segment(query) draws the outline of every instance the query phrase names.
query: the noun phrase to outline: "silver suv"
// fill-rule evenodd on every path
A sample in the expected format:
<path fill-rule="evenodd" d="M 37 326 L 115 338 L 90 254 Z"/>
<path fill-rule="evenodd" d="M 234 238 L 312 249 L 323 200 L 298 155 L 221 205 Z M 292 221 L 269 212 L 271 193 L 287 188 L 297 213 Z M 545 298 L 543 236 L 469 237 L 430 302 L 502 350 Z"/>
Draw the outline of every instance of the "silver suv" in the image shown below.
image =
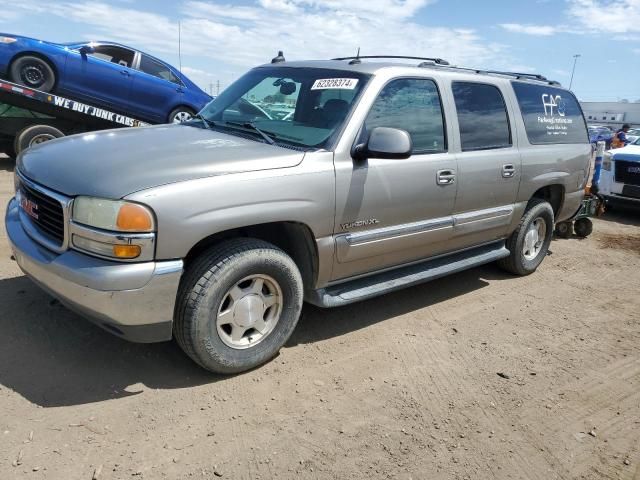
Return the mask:
<path fill-rule="evenodd" d="M 110 332 L 132 341 L 155 342 L 175 338 L 187 354 L 205 369 L 228 374 L 246 370 L 272 359 L 293 332 L 305 301 L 325 308 L 345 305 L 492 261 L 518 276 L 533 273 L 546 255 L 555 224 L 577 212 L 583 197 L 591 150 L 583 114 L 573 94 L 543 76 L 456 68 L 439 59 L 405 59 L 403 64 L 363 57 L 327 61 L 277 62 L 253 69 L 224 91 L 189 123 L 76 135 L 29 149 L 19 157 L 16 169 L 16 195 L 7 208 L 6 227 L 17 263 L 41 287 Z"/>

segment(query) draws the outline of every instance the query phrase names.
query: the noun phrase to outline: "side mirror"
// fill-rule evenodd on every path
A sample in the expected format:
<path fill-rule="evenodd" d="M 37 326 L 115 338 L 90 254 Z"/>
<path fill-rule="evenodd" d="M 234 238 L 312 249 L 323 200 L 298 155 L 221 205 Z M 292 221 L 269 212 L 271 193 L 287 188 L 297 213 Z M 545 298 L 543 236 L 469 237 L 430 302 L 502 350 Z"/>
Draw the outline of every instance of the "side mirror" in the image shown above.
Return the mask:
<path fill-rule="evenodd" d="M 85 57 L 90 54 L 93 54 L 95 51 L 94 47 L 87 45 L 83 45 L 79 50 L 81 56 Z"/>
<path fill-rule="evenodd" d="M 373 158 L 388 159 L 405 159 L 410 157 L 412 153 L 412 141 L 408 132 L 400 129 L 384 127 L 375 127 L 370 133 L 366 143 L 357 145 L 354 150 L 354 158 L 359 159 Z"/>

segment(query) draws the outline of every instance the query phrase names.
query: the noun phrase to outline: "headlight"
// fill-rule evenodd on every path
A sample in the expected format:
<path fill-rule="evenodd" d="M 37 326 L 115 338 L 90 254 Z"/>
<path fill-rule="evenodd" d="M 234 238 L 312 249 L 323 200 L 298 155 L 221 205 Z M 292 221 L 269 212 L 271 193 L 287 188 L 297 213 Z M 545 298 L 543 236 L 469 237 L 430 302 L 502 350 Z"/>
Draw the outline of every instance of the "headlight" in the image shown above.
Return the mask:
<path fill-rule="evenodd" d="M 103 199 L 90 197 L 76 197 L 73 204 L 71 231 L 71 243 L 75 249 L 97 256 L 125 261 L 149 261 L 154 258 L 155 240 L 155 225 L 153 213 L 148 207 L 136 203 Z"/>
<path fill-rule="evenodd" d="M 3 43 L 8 44 L 13 43 L 17 41 L 17 39 L 12 37 L 0 37 L 0 43 Z"/>
<path fill-rule="evenodd" d="M 140 204 L 123 201 L 118 201 L 89 197 L 77 197 L 74 201 L 72 218 L 74 222 L 100 229 L 121 232 L 152 232 L 155 228 L 155 224 L 153 215 L 150 209 Z"/>

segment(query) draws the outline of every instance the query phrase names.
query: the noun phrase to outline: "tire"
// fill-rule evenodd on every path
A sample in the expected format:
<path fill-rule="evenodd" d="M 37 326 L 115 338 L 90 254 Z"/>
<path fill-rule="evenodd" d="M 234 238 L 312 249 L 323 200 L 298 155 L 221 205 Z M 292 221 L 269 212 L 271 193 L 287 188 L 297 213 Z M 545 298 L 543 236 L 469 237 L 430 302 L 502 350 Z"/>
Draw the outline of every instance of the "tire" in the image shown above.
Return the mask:
<path fill-rule="evenodd" d="M 302 307 L 303 297 L 303 285 L 300 273 L 295 263 L 286 253 L 274 246 L 261 240 L 240 238 L 226 241 L 204 252 L 187 271 L 183 277 L 178 294 L 174 326 L 174 334 L 178 343 L 188 356 L 205 369 L 215 373 L 234 374 L 254 368 L 272 359 L 286 342 L 296 327 Z M 257 328 L 262 317 L 262 329 Z"/>
<path fill-rule="evenodd" d="M 530 201 L 526 211 L 516 229 L 507 240 L 506 247 L 510 251 L 510 255 L 498 261 L 498 265 L 503 269 L 513 274 L 522 276 L 532 274 L 543 260 L 546 255 L 552 238 L 554 221 L 554 214 L 551 205 L 544 200 L 535 198 Z M 535 232 L 528 236 L 529 232 L 537 226 Z M 544 224 L 544 233 L 540 230 Z M 531 243 L 532 239 L 537 241 Z M 525 254 L 525 249 L 529 254 Z"/>
<path fill-rule="evenodd" d="M 573 222 L 561 222 L 556 225 L 555 233 L 558 237 L 568 239 L 573 235 Z"/>
<path fill-rule="evenodd" d="M 186 107 L 182 106 L 172 110 L 168 117 L 168 123 L 182 123 L 186 121 L 191 120 L 195 114 L 193 109 Z"/>
<path fill-rule="evenodd" d="M 24 86 L 45 92 L 51 92 L 56 84 L 56 75 L 51 65 L 46 61 L 39 57 L 26 55 L 18 58 L 11 64 L 9 75 L 10 80 Z"/>
<path fill-rule="evenodd" d="M 588 218 L 581 218 L 576 221 L 574 227 L 576 235 L 579 237 L 584 238 L 588 236 L 592 233 L 593 229 L 593 225 L 592 221 Z"/>
<path fill-rule="evenodd" d="M 14 150 L 17 156 L 19 154 L 24 150 L 35 145 L 64 136 L 63 132 L 53 127 L 46 125 L 35 125 L 24 128 L 16 136 L 14 142 Z"/>

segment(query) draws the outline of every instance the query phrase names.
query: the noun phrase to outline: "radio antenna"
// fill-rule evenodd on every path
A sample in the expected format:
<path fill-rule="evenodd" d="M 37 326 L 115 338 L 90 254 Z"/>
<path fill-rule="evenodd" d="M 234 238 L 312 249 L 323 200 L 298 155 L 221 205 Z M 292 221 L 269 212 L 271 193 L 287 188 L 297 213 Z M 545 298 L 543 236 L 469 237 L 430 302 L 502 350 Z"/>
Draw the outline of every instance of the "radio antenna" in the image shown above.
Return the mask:
<path fill-rule="evenodd" d="M 178 46 L 179 66 L 179 70 L 182 75 L 182 70 L 181 51 L 181 21 L 178 21 L 178 32 L 179 36 L 178 41 Z"/>

